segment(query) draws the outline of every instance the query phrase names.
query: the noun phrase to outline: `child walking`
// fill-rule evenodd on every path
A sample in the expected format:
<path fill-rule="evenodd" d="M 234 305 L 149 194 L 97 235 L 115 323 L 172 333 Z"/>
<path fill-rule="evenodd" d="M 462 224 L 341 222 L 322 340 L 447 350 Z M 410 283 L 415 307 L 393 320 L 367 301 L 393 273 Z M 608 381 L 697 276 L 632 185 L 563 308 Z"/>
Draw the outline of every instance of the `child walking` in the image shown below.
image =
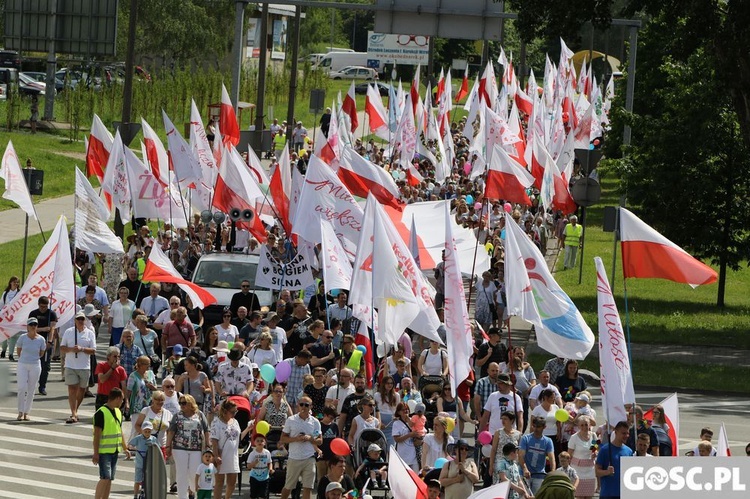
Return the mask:
<path fill-rule="evenodd" d="M 195 488 L 197 492 L 197 499 L 212 499 L 213 490 L 217 469 L 213 463 L 213 458 L 214 458 L 212 450 L 208 449 L 202 453 L 202 463 L 197 467 L 195 478 Z"/>
<path fill-rule="evenodd" d="M 149 446 L 156 446 L 160 453 L 161 451 L 158 446 L 158 439 L 152 434 L 153 430 L 153 424 L 149 421 L 144 421 L 141 427 L 141 433 L 135 436 L 130 440 L 129 445 L 136 453 L 134 487 L 134 499 L 138 499 L 142 483 L 145 479 L 144 469 L 145 471 L 145 460 Z"/>

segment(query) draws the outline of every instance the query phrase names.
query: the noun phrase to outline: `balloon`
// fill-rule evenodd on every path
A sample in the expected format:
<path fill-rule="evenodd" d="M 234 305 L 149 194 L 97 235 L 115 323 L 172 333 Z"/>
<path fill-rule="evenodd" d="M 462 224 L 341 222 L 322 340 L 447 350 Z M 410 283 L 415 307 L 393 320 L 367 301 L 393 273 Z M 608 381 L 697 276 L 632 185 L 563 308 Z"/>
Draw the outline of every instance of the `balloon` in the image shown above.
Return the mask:
<path fill-rule="evenodd" d="M 511 213 L 512 211 L 512 206 L 511 204 L 506 202 L 504 205 L 504 211 L 508 213 Z"/>
<path fill-rule="evenodd" d="M 568 421 L 570 417 L 569 413 L 564 409 L 560 408 L 562 409 L 558 409 L 555 413 L 555 419 L 560 422 L 564 423 Z"/>
<path fill-rule="evenodd" d="M 355 372 L 359 372 L 362 358 L 363 354 L 361 350 L 355 349 L 352 354 L 346 366 L 351 369 Z"/>
<path fill-rule="evenodd" d="M 336 438 L 331 441 L 330 448 L 333 453 L 340 456 L 345 456 L 350 454 L 350 448 L 348 444 L 344 439 L 340 438 Z"/>
<path fill-rule="evenodd" d="M 228 342 L 227 344 L 227 348 L 230 350 L 232 350 L 234 345 L 234 342 Z"/>
<path fill-rule="evenodd" d="M 276 367 L 276 380 L 280 383 L 286 382 L 291 374 L 291 364 L 288 362 L 279 362 Z"/>
<path fill-rule="evenodd" d="M 359 345 L 355 348 L 360 351 L 361 351 L 363 355 L 367 353 L 367 349 L 365 345 Z"/>
<path fill-rule="evenodd" d="M 480 202 L 476 202 L 474 206 L 475 213 L 476 212 L 478 212 L 482 210 L 482 203 Z"/>
<path fill-rule="evenodd" d="M 473 196 L 471 195 L 467 195 L 465 199 L 467 204 L 468 205 L 469 205 L 473 204 L 474 200 Z"/>
<path fill-rule="evenodd" d="M 412 413 L 416 410 L 415 409 L 417 404 L 416 400 L 411 399 L 413 400 L 408 400 L 407 403 L 408 406 L 411 414 Z"/>
<path fill-rule="evenodd" d="M 260 368 L 261 378 L 268 383 L 272 383 L 276 377 L 276 369 L 271 364 L 265 364 Z"/>
<path fill-rule="evenodd" d="M 379 359 L 385 357 L 385 348 L 386 348 L 384 343 L 382 343 L 378 345 L 377 346 L 376 352 Z"/>
<path fill-rule="evenodd" d="M 445 458 L 441 457 L 442 458 L 438 458 L 435 462 L 435 469 L 442 469 L 442 467 L 449 461 Z"/>
<path fill-rule="evenodd" d="M 455 427 L 455 422 L 454 418 L 446 417 L 446 432 L 450 434 L 451 433 L 452 433 Z"/>
<path fill-rule="evenodd" d="M 481 451 L 483 456 L 489 458 L 491 454 L 492 446 L 493 445 L 483 445 Z"/>
<path fill-rule="evenodd" d="M 477 439 L 481 445 L 487 445 L 491 443 L 493 438 L 491 433 L 488 431 L 481 431 L 478 436 Z"/>
<path fill-rule="evenodd" d="M 260 421 L 256 424 L 255 428 L 255 432 L 258 434 L 263 435 L 265 436 L 270 430 L 270 425 L 268 422 L 264 421 Z"/>

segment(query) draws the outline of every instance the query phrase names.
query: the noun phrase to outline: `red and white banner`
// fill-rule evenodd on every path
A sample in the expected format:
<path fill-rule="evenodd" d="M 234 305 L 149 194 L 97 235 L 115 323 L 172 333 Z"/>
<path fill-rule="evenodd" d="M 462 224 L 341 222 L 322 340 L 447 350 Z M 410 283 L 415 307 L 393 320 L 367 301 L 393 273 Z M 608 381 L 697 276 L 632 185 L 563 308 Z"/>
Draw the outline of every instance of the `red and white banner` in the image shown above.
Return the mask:
<path fill-rule="evenodd" d="M 597 273 L 597 292 L 598 310 L 599 354 L 602 400 L 604 407 L 606 420 L 613 426 L 622 421 L 627 421 L 627 413 L 625 405 L 635 403 L 635 397 L 629 355 L 622 325 L 615 300 L 601 258 L 594 257 Z"/>
<path fill-rule="evenodd" d="M 347 255 L 342 246 L 330 222 L 321 219 L 321 257 L 325 291 L 329 292 L 334 289 L 350 289 L 351 285 L 352 270 L 352 266 Z"/>
<path fill-rule="evenodd" d="M 157 181 L 164 185 L 168 185 L 170 178 L 169 157 L 165 148 L 159 137 L 149 124 L 142 117 L 143 147 L 143 154 L 144 162 L 151 170 Z"/>
<path fill-rule="evenodd" d="M 729 457 L 732 455 L 731 450 L 729 446 L 729 440 L 727 435 L 726 428 L 724 422 L 722 422 L 719 430 L 719 434 L 716 449 L 716 457 Z"/>
<path fill-rule="evenodd" d="M 394 447 L 390 446 L 388 460 L 388 480 L 394 499 L 427 499 L 428 496 L 426 483 L 420 478 L 418 474 L 407 466 Z"/>
<path fill-rule="evenodd" d="M 678 396 L 676 392 L 659 403 L 662 407 L 664 411 L 663 415 L 668 428 L 665 429 L 672 442 L 672 455 L 676 457 L 679 456 L 680 413 L 679 411 Z M 653 421 L 653 407 L 644 413 L 644 418 L 649 421 Z"/>
<path fill-rule="evenodd" d="M 337 174 L 339 178 L 347 187 L 353 195 L 366 198 L 370 191 L 381 204 L 393 206 L 397 209 L 401 208 L 399 201 L 400 192 L 391 175 L 382 168 L 365 159 L 350 147 L 345 146 L 340 157 Z"/>
<path fill-rule="evenodd" d="M 365 112 L 369 120 L 369 127 L 372 133 L 378 137 L 386 141 L 390 141 L 390 133 L 388 127 L 388 117 L 379 92 L 376 85 L 368 85 L 365 106 Z"/>
<path fill-rule="evenodd" d="M 5 190 L 2 197 L 15 203 L 30 217 L 34 219 L 37 218 L 29 190 L 20 165 L 18 157 L 11 141 L 9 141 L 2 159 L 2 168 L 0 168 L 0 176 L 5 182 Z"/>
<path fill-rule="evenodd" d="M 3 306 L 0 312 L 0 340 L 4 340 L 17 333 L 26 329 L 26 322 L 31 312 L 38 308 L 38 299 L 42 296 L 47 296 L 50 301 L 50 307 L 58 316 L 58 324 L 65 324 L 73 319 L 75 311 L 75 286 L 70 248 L 70 244 L 65 217 L 61 216 L 52 234 L 38 255 L 22 287 L 14 299 Z"/>
<path fill-rule="evenodd" d="M 115 135 L 112 147 L 101 185 L 104 192 L 111 196 L 113 207 L 119 210 L 121 219 L 125 223 L 129 222 L 131 218 L 131 189 L 128 169 L 125 160 L 124 149 L 118 129 Z"/>
<path fill-rule="evenodd" d="M 107 224 L 110 214 L 104 202 L 96 193 L 86 177 L 77 167 L 76 170 L 75 241 L 75 247 L 89 252 L 107 254 L 124 252 L 122 241 L 114 234 Z"/>
<path fill-rule="evenodd" d="M 509 155 L 502 147 L 496 146 L 489 165 L 485 189 L 485 197 L 492 200 L 502 199 L 514 203 L 530 206 L 531 202 L 525 190 L 535 183 L 532 175 Z"/>
<path fill-rule="evenodd" d="M 165 253 L 155 244 L 151 252 L 144 271 L 143 278 L 145 282 L 167 282 L 177 284 L 190 298 L 194 306 L 201 309 L 216 302 L 216 298 L 208 291 L 197 285 L 184 279 L 174 267 Z"/>
<path fill-rule="evenodd" d="M 289 148 L 289 143 L 287 142 L 280 157 L 270 180 L 270 193 L 278 216 L 284 229 L 287 234 L 291 234 L 290 202 L 290 198 L 292 194 L 292 168 L 290 163 Z"/>
<path fill-rule="evenodd" d="M 471 371 L 471 357 L 473 353 L 473 338 L 466 300 L 457 250 L 456 241 L 453 235 L 449 205 L 446 203 L 445 248 L 444 271 L 445 275 L 445 293 L 444 316 L 445 328 L 447 332 L 446 341 L 448 360 L 450 366 L 450 381 L 451 393 L 455 398 L 457 388 L 469 375 Z"/>
<path fill-rule="evenodd" d="M 356 105 L 356 98 L 354 81 L 352 80 L 351 84 L 344 98 L 342 105 L 342 110 L 348 116 L 351 125 L 350 128 L 351 133 L 354 133 L 358 127 L 358 119 Z"/>
<path fill-rule="evenodd" d="M 108 161 L 113 142 L 113 136 L 104 125 L 98 115 L 94 114 L 91 130 L 86 149 L 86 177 L 95 176 L 101 182 L 104 177 L 105 168 Z"/>
<path fill-rule="evenodd" d="M 625 278 L 633 277 L 638 278 L 660 278 L 688 284 L 694 288 L 700 285 L 714 283 L 717 279 L 717 273 L 710 267 L 691 256 L 687 252 L 659 233 L 625 208 L 620 208 L 620 230 L 622 246 L 623 273 Z"/>
<path fill-rule="evenodd" d="M 240 132 L 235 110 L 225 86 L 222 83 L 222 94 L 220 107 L 219 128 L 223 137 L 223 140 L 234 146 L 238 145 L 240 138 Z"/>

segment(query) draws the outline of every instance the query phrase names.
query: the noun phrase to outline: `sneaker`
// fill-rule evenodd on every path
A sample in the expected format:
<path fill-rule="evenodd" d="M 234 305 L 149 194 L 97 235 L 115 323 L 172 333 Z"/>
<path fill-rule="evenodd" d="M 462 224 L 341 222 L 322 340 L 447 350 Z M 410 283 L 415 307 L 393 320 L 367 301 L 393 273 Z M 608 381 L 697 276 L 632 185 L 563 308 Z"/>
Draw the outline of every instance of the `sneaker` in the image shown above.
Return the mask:
<path fill-rule="evenodd" d="M 39 390 L 39 394 L 45 396 L 47 395 L 46 389 L 44 389 L 40 388 Z"/>
<path fill-rule="evenodd" d="M 0 359 L 4 359 L 6 356 L 6 350 L 2 350 L 4 351 L 0 352 Z"/>
<path fill-rule="evenodd" d="M 175 481 L 170 487 L 169 492 L 172 493 L 176 493 L 177 491 L 177 485 Z"/>
<path fill-rule="evenodd" d="M 16 362 L 16 360 L 14 356 L 13 355 L 9 355 L 9 360 L 12 362 Z"/>
<path fill-rule="evenodd" d="M 85 398 L 95 398 L 95 395 L 90 391 L 92 390 L 86 390 L 85 394 L 84 395 Z"/>

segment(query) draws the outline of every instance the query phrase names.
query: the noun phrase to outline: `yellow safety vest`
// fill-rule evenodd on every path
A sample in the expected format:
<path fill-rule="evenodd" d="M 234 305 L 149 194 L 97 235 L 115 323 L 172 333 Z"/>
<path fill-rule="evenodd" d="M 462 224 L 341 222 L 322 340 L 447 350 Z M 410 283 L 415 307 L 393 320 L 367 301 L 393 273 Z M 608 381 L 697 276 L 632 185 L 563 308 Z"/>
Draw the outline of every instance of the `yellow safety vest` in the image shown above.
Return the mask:
<path fill-rule="evenodd" d="M 565 233 L 565 246 L 579 246 L 579 241 L 582 235 L 583 229 L 582 225 L 578 224 L 574 227 L 570 222 L 565 228 L 564 235 Z"/>
<path fill-rule="evenodd" d="M 99 444 L 99 454 L 114 454 L 119 453 L 122 449 L 122 427 L 121 429 L 122 415 L 119 408 L 114 409 L 114 416 L 107 406 L 101 406 L 97 412 L 102 412 L 104 419 L 104 426 Z"/>
<path fill-rule="evenodd" d="M 141 280 L 145 271 L 146 263 L 145 259 L 144 258 L 140 258 L 135 261 L 138 272 L 138 279 Z M 145 282 L 143 283 L 145 284 L 149 284 L 151 283 Z"/>

